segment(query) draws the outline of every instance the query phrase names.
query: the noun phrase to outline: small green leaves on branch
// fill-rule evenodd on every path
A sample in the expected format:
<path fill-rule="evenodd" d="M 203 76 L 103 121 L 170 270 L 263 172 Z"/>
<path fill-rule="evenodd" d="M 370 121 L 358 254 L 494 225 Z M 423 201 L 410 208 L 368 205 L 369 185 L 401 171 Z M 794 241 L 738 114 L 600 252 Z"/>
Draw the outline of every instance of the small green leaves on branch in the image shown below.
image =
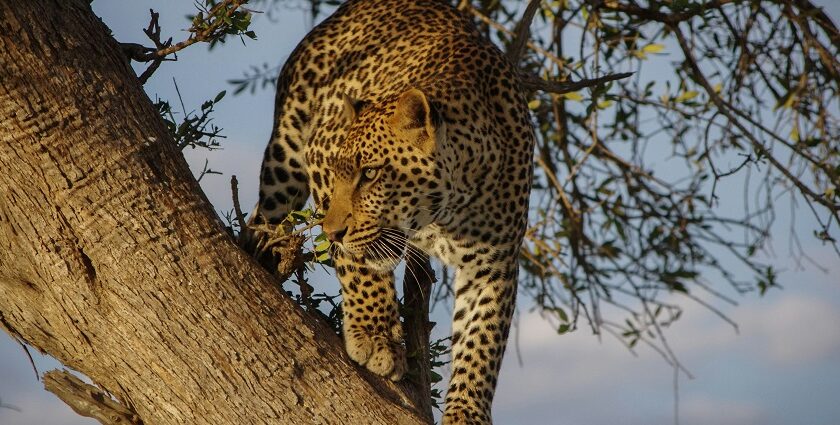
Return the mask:
<path fill-rule="evenodd" d="M 160 35 L 161 29 L 158 22 L 159 14 L 150 9 L 151 18 L 148 27 L 143 31 L 156 47 L 151 48 L 131 43 L 123 44 L 123 50 L 130 59 L 140 62 L 151 62 L 149 68 L 141 74 L 140 79 L 141 83 L 145 83 L 151 75 L 159 66 L 163 60 L 176 60 L 166 58 L 195 43 L 204 42 L 209 43 L 211 48 L 218 43 L 224 43 L 227 36 L 239 36 L 244 44 L 244 37 L 256 40 L 256 34 L 250 28 L 252 12 L 242 6 L 247 4 L 248 0 L 206 0 L 196 3 L 198 12 L 190 17 L 192 26 L 186 30 L 190 33 L 188 39 L 172 45 L 172 37 L 163 42 Z"/>
<path fill-rule="evenodd" d="M 204 5 L 199 7 L 199 12 L 192 17 L 192 26 L 188 31 L 192 33 L 189 39 L 179 43 L 169 49 L 159 51 L 158 55 L 167 55 L 197 42 L 209 42 L 211 49 L 217 43 L 223 43 L 228 35 L 244 36 L 256 40 L 256 34 L 248 29 L 251 22 L 251 11 L 240 7 L 248 2 L 248 0 L 224 0 L 220 2 L 213 0 L 205 0 Z"/>
<path fill-rule="evenodd" d="M 265 62 L 260 66 L 252 65 L 249 70 L 244 71 L 242 79 L 231 79 L 226 81 L 233 86 L 233 94 L 238 95 L 246 91 L 252 94 L 256 93 L 257 89 L 275 89 L 277 76 L 281 68 L 281 65 L 272 66 Z"/>
<path fill-rule="evenodd" d="M 154 103 L 170 134 L 176 143 L 178 148 L 182 150 L 187 147 L 214 150 L 220 148 L 219 138 L 225 138 L 220 134 L 222 129 L 213 124 L 211 115 L 214 111 L 214 106 L 223 99 L 227 92 L 221 91 L 211 100 L 206 101 L 201 105 L 199 114 L 194 111 L 188 112 L 184 107 L 181 101 L 183 119 L 179 122 L 168 101 L 160 100 Z"/>

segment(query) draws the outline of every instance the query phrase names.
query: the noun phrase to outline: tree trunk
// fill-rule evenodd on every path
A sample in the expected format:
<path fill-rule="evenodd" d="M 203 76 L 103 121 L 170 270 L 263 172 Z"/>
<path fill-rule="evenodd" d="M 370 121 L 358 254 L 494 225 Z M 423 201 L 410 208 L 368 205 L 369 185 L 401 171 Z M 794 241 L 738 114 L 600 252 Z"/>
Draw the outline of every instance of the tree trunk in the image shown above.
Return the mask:
<path fill-rule="evenodd" d="M 337 338 L 278 291 L 277 282 L 234 244 L 200 189 L 115 42 L 84 0 L 0 1 L 0 327 L 84 374 L 132 409 L 147 424 L 308 424 L 422 424 L 409 393 L 352 365 Z"/>

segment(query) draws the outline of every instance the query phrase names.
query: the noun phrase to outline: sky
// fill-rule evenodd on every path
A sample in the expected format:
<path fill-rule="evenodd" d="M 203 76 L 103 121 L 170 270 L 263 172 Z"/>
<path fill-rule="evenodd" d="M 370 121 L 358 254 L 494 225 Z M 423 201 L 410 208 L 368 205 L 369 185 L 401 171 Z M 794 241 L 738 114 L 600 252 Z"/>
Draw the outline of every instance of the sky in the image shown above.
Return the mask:
<path fill-rule="evenodd" d="M 641 346 L 633 354 L 615 340 L 593 336 L 586 328 L 558 337 L 552 325 L 525 304 L 520 304 L 518 327 L 512 331 L 512 339 L 500 378 L 493 412 L 496 424 L 614 424 L 625 425 L 674 424 L 675 393 L 679 400 L 679 425 L 766 425 L 840 425 L 840 258 L 804 234 L 805 248 L 827 271 L 798 267 L 791 260 L 784 235 L 772 241 L 776 248 L 770 258 L 780 269 L 784 289 L 770 291 L 766 296 L 726 294 L 738 301 L 739 306 L 716 305 L 738 324 L 739 330 L 695 304 L 676 299 L 686 308 L 682 318 L 665 332 L 671 346 L 694 379 L 679 375 L 675 385 L 674 372 L 656 352 Z M 262 16 L 253 24 L 260 39 L 243 44 L 234 39 L 209 54 L 205 47 L 195 46 L 179 53 L 179 61 L 165 63 L 145 86 L 151 98 L 175 99 L 173 77 L 189 111 L 228 86 L 225 81 L 240 77 L 248 65 L 280 65 L 311 26 L 307 13 L 300 10 L 280 10 L 274 23 Z M 211 153 L 196 150 L 184 152 L 196 173 L 207 159 L 211 167 L 225 174 L 206 176 L 201 182 L 212 203 L 220 210 L 230 209 L 229 176 L 234 173 L 239 180 L 242 206 L 255 204 L 261 154 L 270 132 L 273 108 L 273 92 L 264 89 L 253 95 L 229 96 L 218 105 L 215 123 L 225 130 L 224 150 Z M 79 425 L 97 423 L 78 416 L 41 386 L 23 349 L 7 335 L 0 332 L 0 404 L 16 406 L 16 410 L 0 408 L 0 425 Z M 183 40 L 192 2 L 95 0 L 92 7 L 122 42 L 145 43 L 141 29 L 147 24 L 149 7 L 161 13 L 163 33 Z M 432 314 L 438 336 L 446 336 L 450 312 L 443 306 Z M 60 366 L 56 361 L 32 352 L 39 374 Z M 821 0 L 834 20 L 840 22 L 840 1 Z M 797 215 L 795 226 L 805 229 L 813 227 L 806 214 Z M 337 292 L 337 282 L 325 283 L 327 291 Z"/>

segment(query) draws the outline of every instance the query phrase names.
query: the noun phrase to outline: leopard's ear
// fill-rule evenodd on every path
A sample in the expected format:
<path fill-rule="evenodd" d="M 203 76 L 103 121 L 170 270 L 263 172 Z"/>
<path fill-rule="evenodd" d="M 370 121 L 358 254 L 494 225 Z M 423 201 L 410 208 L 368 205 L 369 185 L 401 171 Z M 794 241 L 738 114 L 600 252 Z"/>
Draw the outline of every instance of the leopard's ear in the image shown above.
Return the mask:
<path fill-rule="evenodd" d="M 343 106 L 342 118 L 343 118 L 345 123 L 349 123 L 353 122 L 364 107 L 368 102 L 364 100 L 356 99 L 346 94 L 342 94 Z"/>
<path fill-rule="evenodd" d="M 400 138 L 407 140 L 427 154 L 432 154 L 445 133 L 444 123 L 439 113 L 423 92 L 415 88 L 412 88 L 403 93 L 397 101 L 391 124 Z"/>

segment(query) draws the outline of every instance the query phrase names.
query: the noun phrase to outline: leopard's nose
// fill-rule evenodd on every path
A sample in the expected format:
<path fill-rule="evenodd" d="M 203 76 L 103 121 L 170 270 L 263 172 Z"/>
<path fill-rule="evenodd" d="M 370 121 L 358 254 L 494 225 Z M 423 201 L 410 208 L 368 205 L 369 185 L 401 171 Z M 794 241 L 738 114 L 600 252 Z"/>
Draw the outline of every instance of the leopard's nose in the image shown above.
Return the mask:
<path fill-rule="evenodd" d="M 342 242 L 343 237 L 346 235 L 347 231 L 347 227 L 344 227 L 327 233 L 327 238 L 332 242 Z"/>

